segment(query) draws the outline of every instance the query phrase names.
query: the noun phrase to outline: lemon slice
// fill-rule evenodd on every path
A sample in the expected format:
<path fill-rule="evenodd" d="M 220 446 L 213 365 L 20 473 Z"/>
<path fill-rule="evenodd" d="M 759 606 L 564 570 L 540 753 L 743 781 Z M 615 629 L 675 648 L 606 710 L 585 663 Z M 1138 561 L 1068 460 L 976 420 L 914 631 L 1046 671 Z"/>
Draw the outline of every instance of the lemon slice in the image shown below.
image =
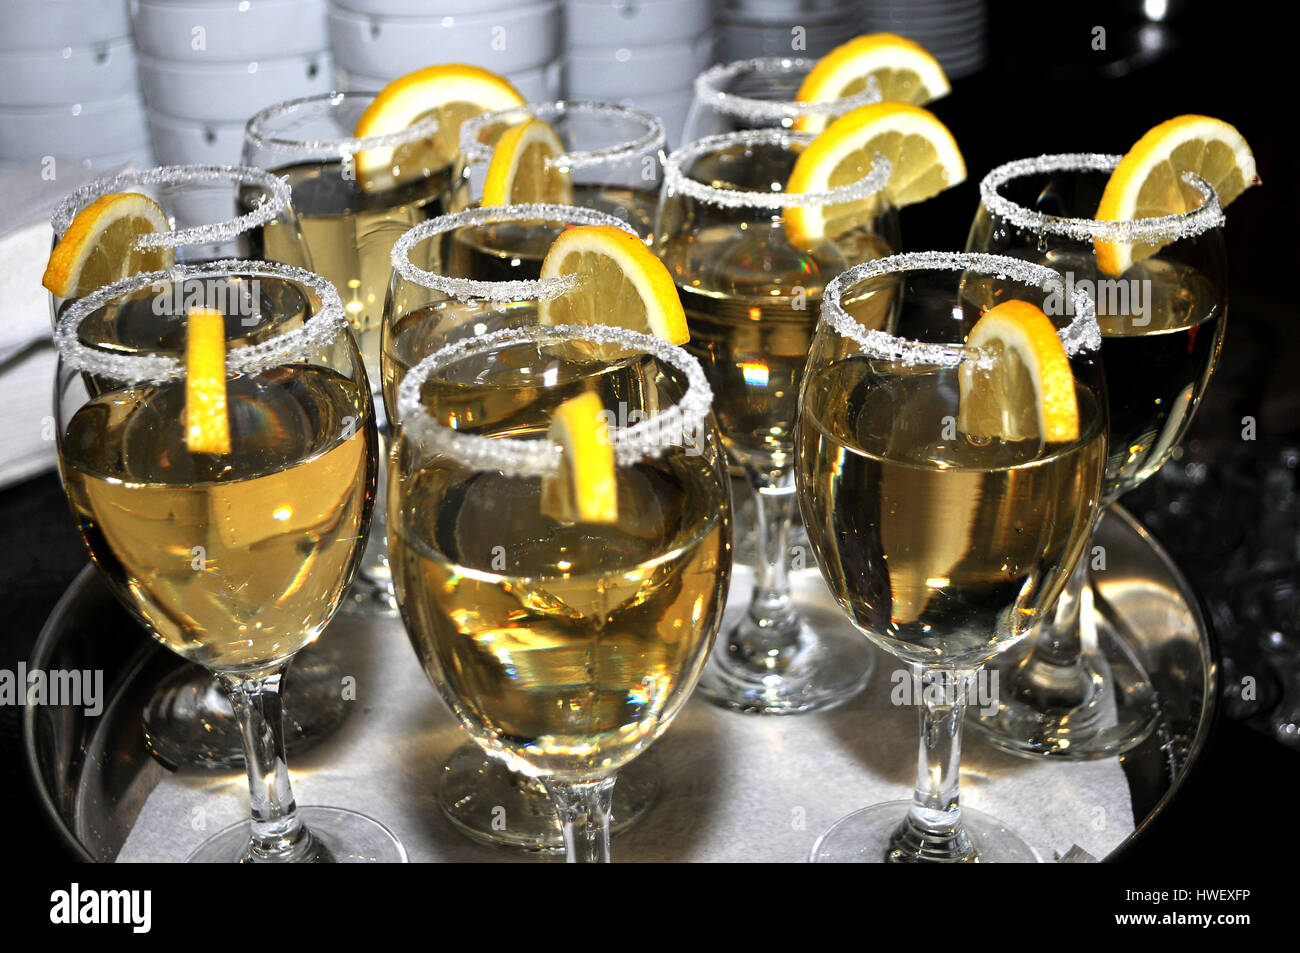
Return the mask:
<path fill-rule="evenodd" d="M 536 203 L 571 205 L 573 200 L 572 176 L 569 170 L 548 166 L 547 161 L 564 154 L 564 147 L 554 129 L 544 121 L 533 119 L 507 129 L 498 140 L 488 167 L 481 204 L 485 206 Z"/>
<path fill-rule="evenodd" d="M 879 84 L 883 100 L 921 105 L 946 95 L 951 88 L 940 63 L 923 47 L 912 41 L 891 33 L 877 33 L 860 36 L 836 48 L 821 58 L 805 78 L 794 98 L 801 102 L 828 102 L 865 92 L 870 77 Z M 822 113 L 798 117 L 793 127 L 797 131 L 821 132 L 830 118 Z"/>
<path fill-rule="evenodd" d="M 1079 416 L 1074 378 L 1065 349 L 1051 320 L 1035 305 L 1012 299 L 989 310 L 976 323 L 967 338 L 966 345 L 984 352 L 992 358 L 991 367 L 980 367 L 978 361 L 963 362 L 959 374 L 959 406 L 958 429 L 972 437 L 1010 441 L 1038 439 L 1048 442 L 1074 441 L 1079 437 Z"/>
<path fill-rule="evenodd" d="M 586 392 L 564 402 L 553 416 L 547 437 L 562 448 L 562 461 L 556 473 L 543 479 L 541 509 L 543 514 L 562 522 L 613 523 L 618 521 L 618 506 L 615 456 L 603 403 L 594 392 Z"/>
<path fill-rule="evenodd" d="M 665 265 L 638 238 L 612 225 L 572 227 L 561 233 L 552 244 L 542 264 L 541 275 L 543 279 L 582 274 L 584 281 L 570 293 L 539 303 L 539 324 L 611 325 L 657 336 L 675 345 L 687 342 L 690 336 L 685 316 L 674 282 Z M 611 346 L 572 342 L 590 349 L 598 356 L 612 350 Z M 614 354 L 623 349 L 612 347 Z"/>
<path fill-rule="evenodd" d="M 525 100 L 507 80 L 487 70 L 463 64 L 443 64 L 425 68 L 398 78 L 384 87 L 358 119 L 354 132 L 356 138 L 399 133 L 418 121 L 434 117 L 438 127 L 432 137 L 394 147 L 381 147 L 357 152 L 355 159 L 358 184 L 367 192 L 380 191 L 419 177 L 427 176 L 451 163 L 459 152 L 459 128 L 464 120 L 488 111 L 523 105 Z"/>
<path fill-rule="evenodd" d="M 225 319 L 221 312 L 205 308 L 195 308 L 187 314 L 185 423 L 187 448 L 192 453 L 226 454 L 232 451 L 227 408 Z"/>
<path fill-rule="evenodd" d="M 1123 221 L 1185 213 L 1200 203 L 1181 179 L 1188 170 L 1202 176 L 1214 189 L 1223 208 L 1249 187 L 1259 183 L 1252 151 L 1240 133 L 1227 122 L 1205 116 L 1183 115 L 1157 125 L 1140 138 L 1111 173 L 1095 216 L 1098 220 Z M 1132 263 L 1151 256 L 1162 246 L 1158 243 L 1116 242 L 1095 242 L 1098 267 L 1107 275 L 1121 275 Z"/>
<path fill-rule="evenodd" d="M 922 201 L 966 179 L 966 164 L 950 131 L 930 112 L 920 107 L 894 101 L 861 106 L 830 123 L 800 154 L 787 182 L 786 193 L 818 192 L 853 183 L 868 174 L 878 153 L 891 162 L 891 172 L 886 191 L 896 208 Z M 785 211 L 786 235 L 795 246 L 810 248 L 855 227 L 874 214 L 874 197 L 860 201 L 826 205 L 796 206 Z"/>
<path fill-rule="evenodd" d="M 140 235 L 170 231 L 171 227 L 163 209 L 150 197 L 137 193 L 109 193 L 80 210 L 52 251 L 41 283 L 58 298 L 82 297 L 108 284 L 134 274 L 171 268 L 175 260 L 175 250 L 167 246 L 138 250 L 135 244 Z"/>

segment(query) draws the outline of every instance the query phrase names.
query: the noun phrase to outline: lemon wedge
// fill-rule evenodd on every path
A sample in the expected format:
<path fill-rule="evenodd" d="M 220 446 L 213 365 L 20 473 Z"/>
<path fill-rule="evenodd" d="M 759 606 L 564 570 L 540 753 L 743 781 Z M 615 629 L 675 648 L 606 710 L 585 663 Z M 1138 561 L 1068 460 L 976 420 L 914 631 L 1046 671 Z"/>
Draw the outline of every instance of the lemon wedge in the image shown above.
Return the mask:
<path fill-rule="evenodd" d="M 573 201 L 572 175 L 568 170 L 548 165 L 548 161 L 564 154 L 563 144 L 553 128 L 544 121 L 534 119 L 511 127 L 501 134 L 494 148 L 487 172 L 481 204 L 485 206 L 536 203 L 571 205 Z"/>
<path fill-rule="evenodd" d="M 541 267 L 542 279 L 573 275 L 584 276 L 580 286 L 569 293 L 539 304 L 539 324 L 611 325 L 657 336 L 675 345 L 688 342 L 690 335 L 682 305 L 672 278 L 663 262 L 638 238 L 612 225 L 571 227 L 560 234 L 551 245 Z"/>
<path fill-rule="evenodd" d="M 231 448 L 227 403 L 225 319 L 221 312 L 206 308 L 196 308 L 187 313 L 185 426 L 187 447 L 191 453 L 228 454 Z"/>
<path fill-rule="evenodd" d="M 786 185 L 786 193 L 820 192 L 859 181 L 871 171 L 876 153 L 883 155 L 892 165 L 886 191 L 896 208 L 922 201 L 966 179 L 965 162 L 951 133 L 932 113 L 918 106 L 897 102 L 884 102 L 860 107 L 833 121 L 800 153 Z M 809 248 L 840 235 L 874 215 L 875 198 L 837 204 L 797 206 L 786 210 L 785 227 L 788 239 L 798 247 Z"/>
<path fill-rule="evenodd" d="M 975 360 L 963 363 L 959 372 L 959 404 L 958 429 L 972 437 L 1010 441 L 1037 439 L 1052 443 L 1078 440 L 1080 422 L 1074 378 L 1068 356 L 1051 320 L 1036 305 L 1010 299 L 987 311 L 974 325 L 965 343 L 992 358 L 990 367 L 981 367 Z"/>
<path fill-rule="evenodd" d="M 837 47 L 821 58 L 805 78 L 794 98 L 801 102 L 829 102 L 865 92 L 870 78 L 874 78 L 879 86 L 882 100 L 924 105 L 951 92 L 949 82 L 939 62 L 921 45 L 893 33 L 878 33 L 860 36 Z M 822 114 L 809 114 L 798 118 L 792 127 L 798 131 L 821 132 L 830 118 Z"/>
<path fill-rule="evenodd" d="M 1259 183 L 1253 153 L 1243 136 L 1227 122 L 1206 116 L 1183 115 L 1157 125 L 1140 138 L 1111 173 L 1095 216 L 1098 220 L 1123 221 L 1185 213 L 1201 202 L 1182 181 L 1183 172 L 1193 172 L 1203 177 L 1214 189 L 1223 208 L 1249 187 Z M 1122 275 L 1132 263 L 1152 256 L 1162 245 L 1149 243 L 1096 241 L 1095 246 L 1098 267 L 1105 275 Z"/>
<path fill-rule="evenodd" d="M 135 245 L 141 235 L 171 231 L 166 212 L 152 199 L 140 193 L 111 193 L 101 197 L 78 212 L 51 253 L 42 281 L 43 285 L 57 297 L 66 298 L 82 297 L 113 282 L 134 274 L 171 268 L 175 260 L 175 250 L 167 246 L 138 250 Z"/>
<path fill-rule="evenodd" d="M 562 461 L 555 475 L 545 477 L 542 489 L 541 513 L 562 522 L 615 523 L 618 519 L 618 502 L 615 453 L 609 437 L 604 405 L 595 393 L 589 391 L 563 402 L 552 418 L 547 437 L 562 448 Z"/>
<path fill-rule="evenodd" d="M 397 133 L 424 119 L 436 118 L 438 128 L 432 137 L 394 147 L 379 147 L 358 152 L 355 157 L 357 182 L 365 192 L 376 192 L 430 174 L 449 165 L 459 152 L 459 130 L 462 122 L 483 112 L 523 105 L 525 100 L 506 79 L 487 70 L 464 64 L 442 64 L 424 68 L 398 78 L 384 87 L 358 119 L 354 132 L 357 138 Z"/>

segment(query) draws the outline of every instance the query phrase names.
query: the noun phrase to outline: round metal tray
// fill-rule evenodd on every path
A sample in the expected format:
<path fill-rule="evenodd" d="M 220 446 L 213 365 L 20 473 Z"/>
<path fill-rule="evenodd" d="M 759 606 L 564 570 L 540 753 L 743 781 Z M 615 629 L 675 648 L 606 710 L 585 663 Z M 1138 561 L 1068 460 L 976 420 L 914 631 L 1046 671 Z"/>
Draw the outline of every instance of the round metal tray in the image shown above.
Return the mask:
<path fill-rule="evenodd" d="M 694 698 L 656 748 L 665 780 L 660 800 L 634 829 L 614 841 L 615 860 L 804 860 L 816 835 L 841 815 L 877 799 L 882 785 L 893 798 L 908 797 L 915 746 L 915 717 L 888 703 L 894 660 L 881 654 L 873 682 L 859 698 L 830 712 L 792 717 L 756 717 L 725 712 Z M 1206 742 L 1217 698 L 1217 663 L 1212 637 L 1195 595 L 1164 551 L 1129 514 L 1114 507 L 1100 521 L 1098 542 L 1106 548 L 1108 567 L 1094 585 L 1154 682 L 1162 708 L 1157 730 L 1123 760 L 1077 765 L 1028 761 L 997 753 L 968 731 L 963 760 L 963 800 L 1039 830 L 1042 859 L 1058 859 L 1077 843 L 1093 857 L 1115 856 L 1137 836 L 1175 794 Z M 74 707 L 34 706 L 23 709 L 26 756 L 40 800 L 63 846 L 82 861 L 115 861 L 136 825 L 158 815 L 143 808 L 160 783 L 186 783 L 194 796 L 243 798 L 236 775 L 203 771 L 174 777 L 145 751 L 139 714 L 157 682 L 182 662 L 152 640 L 115 600 L 91 565 L 86 567 L 56 606 L 37 641 L 28 670 L 103 669 L 105 690 L 104 711 L 95 718 Z M 369 810 L 399 833 L 414 860 L 508 860 L 521 855 L 469 843 L 432 806 L 439 765 L 465 738 L 425 681 L 398 622 L 337 619 L 318 644 L 319 650 L 385 686 L 383 698 L 358 706 L 340 732 L 291 762 L 296 778 L 333 777 L 332 804 Z M 796 597 L 814 611 L 838 612 L 815 569 L 795 574 Z M 1108 787 L 1111 804 L 1118 784 L 1133 813 L 1099 834 L 1097 792 Z M 730 602 L 738 608 L 746 598 L 751 573 L 738 565 Z M 383 774 L 400 761 L 402 774 Z"/>

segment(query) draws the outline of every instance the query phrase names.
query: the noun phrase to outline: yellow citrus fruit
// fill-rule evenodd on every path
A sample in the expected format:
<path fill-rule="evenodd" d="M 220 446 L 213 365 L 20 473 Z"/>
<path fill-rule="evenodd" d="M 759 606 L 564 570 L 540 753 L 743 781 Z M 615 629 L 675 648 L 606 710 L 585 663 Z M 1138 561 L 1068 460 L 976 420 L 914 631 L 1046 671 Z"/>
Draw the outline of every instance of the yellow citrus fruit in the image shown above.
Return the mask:
<path fill-rule="evenodd" d="M 430 118 L 437 119 L 437 130 L 432 137 L 394 147 L 381 147 L 357 152 L 355 159 L 358 184 L 366 191 L 375 192 L 430 174 L 449 165 L 459 152 L 459 130 L 462 122 L 483 112 L 523 105 L 525 100 L 505 78 L 486 70 L 464 64 L 442 64 L 424 68 L 398 78 L 384 87 L 358 119 L 354 132 L 358 138 L 402 132 L 416 122 Z"/>
<path fill-rule="evenodd" d="M 805 78 L 794 98 L 801 102 L 829 102 L 865 92 L 869 78 L 874 78 L 880 87 L 882 100 L 922 105 L 950 93 L 950 85 L 940 63 L 921 45 L 893 33 L 878 33 L 860 36 L 836 48 L 821 58 Z M 792 128 L 799 131 L 821 132 L 830 118 L 822 113 L 798 117 Z"/>
<path fill-rule="evenodd" d="M 922 201 L 966 179 L 966 164 L 949 130 L 930 111 L 906 103 L 886 102 L 859 107 L 832 122 L 800 153 L 786 185 L 787 193 L 819 192 L 856 182 L 868 174 L 878 153 L 891 162 L 891 174 L 885 191 L 896 208 Z M 875 213 L 875 199 L 847 203 L 800 206 L 786 210 L 786 236 L 798 247 L 810 248 L 855 227 Z"/>
<path fill-rule="evenodd" d="M 1183 115 L 1162 123 L 1149 130 L 1125 155 L 1110 176 L 1095 217 L 1099 220 L 1123 221 L 1180 214 L 1194 209 L 1202 200 L 1181 178 L 1188 171 L 1201 175 L 1214 189 L 1223 208 L 1238 197 L 1246 188 L 1259 183 L 1252 151 L 1240 133 L 1227 122 L 1206 116 Z M 1132 263 L 1150 257 L 1162 246 L 1158 243 L 1096 241 L 1095 246 L 1098 266 L 1105 274 L 1121 275 Z"/>
<path fill-rule="evenodd" d="M 100 288 L 130 275 L 169 268 L 175 261 L 174 249 L 167 247 L 137 249 L 136 243 L 141 235 L 171 231 L 170 224 L 162 208 L 150 197 L 137 193 L 110 193 L 89 204 L 76 215 L 52 252 L 42 279 L 43 286 L 62 299 L 82 297 Z"/>
<path fill-rule="evenodd" d="M 225 319 L 221 312 L 205 308 L 196 308 L 187 314 L 185 427 L 187 448 L 192 453 L 228 454 L 231 448 L 227 398 Z"/>
<path fill-rule="evenodd" d="M 1023 301 L 1009 300 L 987 311 L 976 323 L 967 338 L 967 346 L 982 351 L 992 359 L 986 368 L 971 360 L 962 365 L 959 375 L 959 429 L 970 436 L 1011 441 L 1037 439 L 1052 443 L 1079 439 L 1079 416 L 1074 378 L 1069 361 L 1054 324 L 1038 307 Z"/>
<path fill-rule="evenodd" d="M 548 161 L 564 154 L 563 144 L 552 127 L 544 121 L 533 119 L 511 127 L 503 132 L 495 145 L 487 171 L 481 204 L 485 206 L 536 203 L 571 205 L 573 200 L 572 174 L 567 170 L 548 165 Z"/>
<path fill-rule="evenodd" d="M 554 278 L 566 275 L 583 275 L 582 285 L 568 294 L 540 303 L 539 322 L 543 324 L 612 325 L 659 337 L 673 344 L 684 344 L 690 337 L 685 316 L 674 282 L 665 265 L 638 238 L 612 225 L 571 227 L 560 234 L 551 245 L 541 268 L 541 278 Z M 599 354 L 603 346 L 590 345 Z"/>
<path fill-rule="evenodd" d="M 618 501 L 615 453 L 609 434 L 603 401 L 594 393 L 589 391 L 564 402 L 553 416 L 547 437 L 562 448 L 562 459 L 557 473 L 544 479 L 541 506 L 543 514 L 563 522 L 614 523 L 618 521 Z"/>

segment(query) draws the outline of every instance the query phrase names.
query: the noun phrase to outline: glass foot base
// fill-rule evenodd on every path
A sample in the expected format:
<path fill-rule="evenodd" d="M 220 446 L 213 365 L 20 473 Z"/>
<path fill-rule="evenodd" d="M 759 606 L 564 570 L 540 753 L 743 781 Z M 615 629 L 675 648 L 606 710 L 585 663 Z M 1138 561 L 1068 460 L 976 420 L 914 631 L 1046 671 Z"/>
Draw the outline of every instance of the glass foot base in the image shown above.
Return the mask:
<path fill-rule="evenodd" d="M 562 851 L 564 847 L 561 830 L 553 801 L 541 783 L 512 772 L 471 743 L 458 748 L 444 765 L 438 793 L 439 805 L 453 825 L 472 840 L 485 844 L 534 851 Z M 644 753 L 620 770 L 614 791 L 611 824 L 612 833 L 617 834 L 635 824 L 654 802 L 660 790 L 660 771 L 654 753 Z"/>
<path fill-rule="evenodd" d="M 341 808 L 308 806 L 298 808 L 298 815 L 310 834 L 310 840 L 282 862 L 324 863 L 407 863 L 406 851 L 394 834 L 386 826 L 362 814 Z M 204 842 L 186 860 L 191 863 L 231 863 L 258 862 L 249 853 L 250 824 L 244 821 L 226 828 Z"/>
<path fill-rule="evenodd" d="M 186 665 L 162 681 L 142 712 L 146 748 L 168 768 L 244 769 L 245 762 L 239 726 L 227 699 L 210 672 L 198 665 Z M 287 753 L 301 752 L 331 733 L 347 715 L 347 708 L 341 694 L 341 674 L 331 662 L 309 649 L 299 653 L 289 667 L 284 682 L 284 726 Z"/>
<path fill-rule="evenodd" d="M 999 703 L 995 711 L 968 710 L 967 722 L 988 742 L 1006 752 L 1027 757 L 1049 757 L 1060 760 L 1092 760 L 1120 755 L 1140 745 L 1153 732 L 1158 716 L 1155 691 L 1143 667 L 1120 636 L 1099 628 L 1098 641 L 1105 649 L 1084 652 L 1080 676 L 1091 686 L 1086 702 L 1069 709 L 1046 709 L 1027 693 L 1016 691 L 1016 681 L 1022 674 L 1022 665 L 998 667 Z"/>
<path fill-rule="evenodd" d="M 912 802 L 900 800 L 874 805 L 846 816 L 838 821 L 818 839 L 809 860 L 818 863 L 957 862 L 999 863 L 1039 863 L 1041 858 L 1030 845 L 994 817 L 966 807 L 961 808 L 962 826 L 974 849 L 974 855 L 947 860 L 938 856 L 900 856 L 896 850 L 897 834 L 908 814 Z"/>
<path fill-rule="evenodd" d="M 868 640 L 837 613 L 802 606 L 797 650 L 781 673 L 745 665 L 735 657 L 735 650 L 728 642 L 720 640 L 696 690 L 711 702 L 739 712 L 761 714 L 794 714 L 827 709 L 848 701 L 866 686 L 874 670 L 875 654 Z M 724 624 L 723 633 L 729 632 L 736 621 L 729 618 Z"/>

